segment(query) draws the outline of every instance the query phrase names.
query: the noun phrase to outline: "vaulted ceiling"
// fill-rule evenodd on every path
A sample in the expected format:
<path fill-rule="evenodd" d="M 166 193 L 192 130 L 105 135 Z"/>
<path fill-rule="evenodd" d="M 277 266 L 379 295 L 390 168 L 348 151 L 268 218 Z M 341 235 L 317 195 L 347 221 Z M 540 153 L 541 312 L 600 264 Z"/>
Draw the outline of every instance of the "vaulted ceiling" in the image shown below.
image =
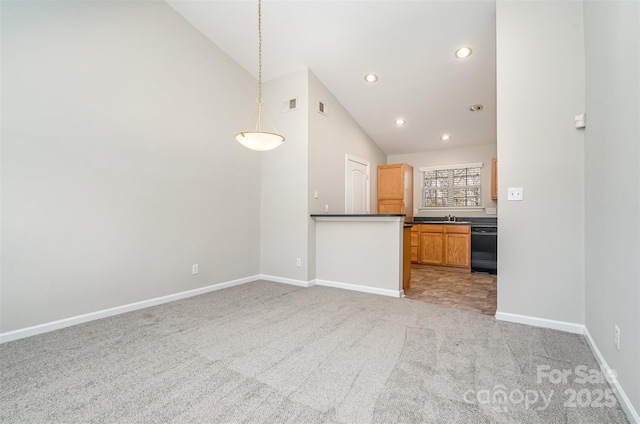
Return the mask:
<path fill-rule="evenodd" d="M 263 46 L 263 77 L 265 81 L 308 67 L 335 96 L 373 140 L 389 155 L 496 143 L 495 2 L 479 0 L 411 1 L 264 0 L 262 6 Z M 257 1 L 181 0 L 166 0 L 174 9 L 248 71 L 257 78 Z M 467 59 L 457 59 L 453 53 L 461 46 L 470 46 L 474 52 Z M 380 78 L 373 84 L 363 81 L 366 73 L 374 73 Z M 483 105 L 484 110 L 472 112 L 469 107 L 478 104 Z M 406 125 L 400 126 L 393 123 L 396 118 L 406 119 Z M 448 133 L 452 138 L 445 142 L 439 138 Z"/>

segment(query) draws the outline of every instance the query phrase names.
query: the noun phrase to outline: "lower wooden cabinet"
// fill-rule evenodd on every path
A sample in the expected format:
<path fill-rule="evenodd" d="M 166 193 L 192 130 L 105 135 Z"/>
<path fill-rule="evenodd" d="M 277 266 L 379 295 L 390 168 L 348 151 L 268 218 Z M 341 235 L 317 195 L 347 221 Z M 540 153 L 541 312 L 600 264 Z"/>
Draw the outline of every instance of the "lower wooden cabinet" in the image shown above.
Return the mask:
<path fill-rule="evenodd" d="M 414 225 L 411 229 L 410 239 L 410 258 L 411 262 L 416 263 L 419 261 L 419 250 L 420 238 L 419 225 Z"/>
<path fill-rule="evenodd" d="M 421 225 L 420 232 L 420 263 L 436 265 L 442 265 L 444 261 L 443 248 L 443 225 Z"/>
<path fill-rule="evenodd" d="M 419 230 L 419 258 L 418 262 L 424 264 L 450 266 L 455 267 L 470 268 L 470 225 L 452 225 L 422 224 Z"/>
<path fill-rule="evenodd" d="M 403 283 L 403 290 L 410 290 L 411 271 L 410 248 L 410 238 L 411 231 L 410 227 L 404 227 L 403 234 L 403 275 L 402 279 Z"/>
<path fill-rule="evenodd" d="M 468 234 L 444 234 L 444 243 L 445 247 L 444 251 L 445 255 L 444 262 L 445 265 L 462 267 L 470 267 L 470 242 Z"/>

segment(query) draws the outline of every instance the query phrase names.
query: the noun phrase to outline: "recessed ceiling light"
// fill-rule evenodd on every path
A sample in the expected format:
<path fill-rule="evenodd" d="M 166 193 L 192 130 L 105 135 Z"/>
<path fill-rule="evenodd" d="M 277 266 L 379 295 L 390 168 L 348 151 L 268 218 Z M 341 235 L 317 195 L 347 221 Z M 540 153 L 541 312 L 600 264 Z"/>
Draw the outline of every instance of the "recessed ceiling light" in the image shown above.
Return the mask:
<path fill-rule="evenodd" d="M 469 47 L 464 46 L 466 47 L 461 47 L 456 50 L 455 53 L 455 57 L 459 58 L 460 59 L 466 58 L 472 54 L 472 49 Z"/>
<path fill-rule="evenodd" d="M 377 82 L 378 78 L 378 76 L 374 74 L 366 74 L 364 78 L 366 82 L 373 83 Z"/>
<path fill-rule="evenodd" d="M 400 126 L 406 124 L 406 120 L 402 119 L 396 119 L 394 122 L 395 124 Z"/>
<path fill-rule="evenodd" d="M 443 141 L 447 141 L 451 139 L 451 136 L 447 134 L 445 134 L 440 137 L 440 139 Z"/>

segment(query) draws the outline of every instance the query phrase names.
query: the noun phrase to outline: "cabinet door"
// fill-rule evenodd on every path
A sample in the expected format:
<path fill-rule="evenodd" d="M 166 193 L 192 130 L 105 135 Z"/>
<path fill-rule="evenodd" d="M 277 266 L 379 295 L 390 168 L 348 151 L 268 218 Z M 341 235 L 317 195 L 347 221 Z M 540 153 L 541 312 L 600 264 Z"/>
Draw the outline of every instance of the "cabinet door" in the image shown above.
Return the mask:
<path fill-rule="evenodd" d="M 410 234 L 411 240 L 410 239 L 411 251 L 411 262 L 418 262 L 419 258 L 418 254 L 419 250 L 420 236 L 419 231 L 415 231 L 412 227 L 411 236 Z M 415 229 L 419 226 L 415 225 L 414 227 Z"/>
<path fill-rule="evenodd" d="M 444 234 L 445 256 L 444 261 L 445 265 L 453 266 L 466 267 L 470 267 L 470 234 L 465 234 L 453 233 L 453 234 Z"/>
<path fill-rule="evenodd" d="M 441 233 L 421 232 L 420 255 L 420 263 L 427 264 L 439 265 L 443 264 L 443 234 Z"/>
<path fill-rule="evenodd" d="M 404 168 L 403 164 L 394 164 L 392 165 L 382 165 L 378 167 L 377 193 L 378 200 L 402 200 L 404 197 Z"/>
<path fill-rule="evenodd" d="M 419 245 L 419 232 L 413 231 L 411 231 L 411 246 L 414 247 L 418 247 Z"/>
<path fill-rule="evenodd" d="M 392 200 L 380 201 L 379 199 L 377 207 L 378 214 L 404 214 L 404 203 L 400 200 Z"/>

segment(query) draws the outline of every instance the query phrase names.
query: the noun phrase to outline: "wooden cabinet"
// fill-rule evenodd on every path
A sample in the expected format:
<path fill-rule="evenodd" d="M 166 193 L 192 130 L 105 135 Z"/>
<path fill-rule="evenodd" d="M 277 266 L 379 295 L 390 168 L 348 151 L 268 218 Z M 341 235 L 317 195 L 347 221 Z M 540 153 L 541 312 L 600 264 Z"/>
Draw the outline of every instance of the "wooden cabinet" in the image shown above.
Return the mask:
<path fill-rule="evenodd" d="M 413 167 L 406 164 L 391 164 L 378 166 L 377 173 L 377 214 L 406 214 L 405 221 L 413 221 Z"/>
<path fill-rule="evenodd" d="M 443 248 L 443 225 L 420 225 L 420 263 L 436 265 L 442 265 L 444 261 Z"/>
<path fill-rule="evenodd" d="M 410 240 L 410 247 L 411 249 L 410 254 L 411 262 L 415 263 L 419 262 L 419 252 L 420 238 L 419 225 L 414 225 L 411 229 Z"/>
<path fill-rule="evenodd" d="M 387 200 L 378 200 L 378 209 L 377 214 L 405 214 L 405 207 L 403 201 Z"/>
<path fill-rule="evenodd" d="M 497 175 L 497 158 L 493 158 L 492 160 L 491 171 L 491 199 L 493 200 L 497 200 L 498 198 Z"/>
<path fill-rule="evenodd" d="M 403 232 L 403 275 L 402 279 L 403 283 L 403 290 L 405 291 L 410 289 L 411 271 L 411 258 L 410 260 L 411 252 L 411 227 L 404 227 Z"/>
<path fill-rule="evenodd" d="M 470 268 L 470 225 L 454 225 L 422 224 L 420 227 L 419 263 L 426 264 L 466 268 Z"/>
<path fill-rule="evenodd" d="M 445 226 L 444 241 L 444 265 L 460 267 L 470 267 L 470 227 L 465 225 L 449 225 Z"/>

